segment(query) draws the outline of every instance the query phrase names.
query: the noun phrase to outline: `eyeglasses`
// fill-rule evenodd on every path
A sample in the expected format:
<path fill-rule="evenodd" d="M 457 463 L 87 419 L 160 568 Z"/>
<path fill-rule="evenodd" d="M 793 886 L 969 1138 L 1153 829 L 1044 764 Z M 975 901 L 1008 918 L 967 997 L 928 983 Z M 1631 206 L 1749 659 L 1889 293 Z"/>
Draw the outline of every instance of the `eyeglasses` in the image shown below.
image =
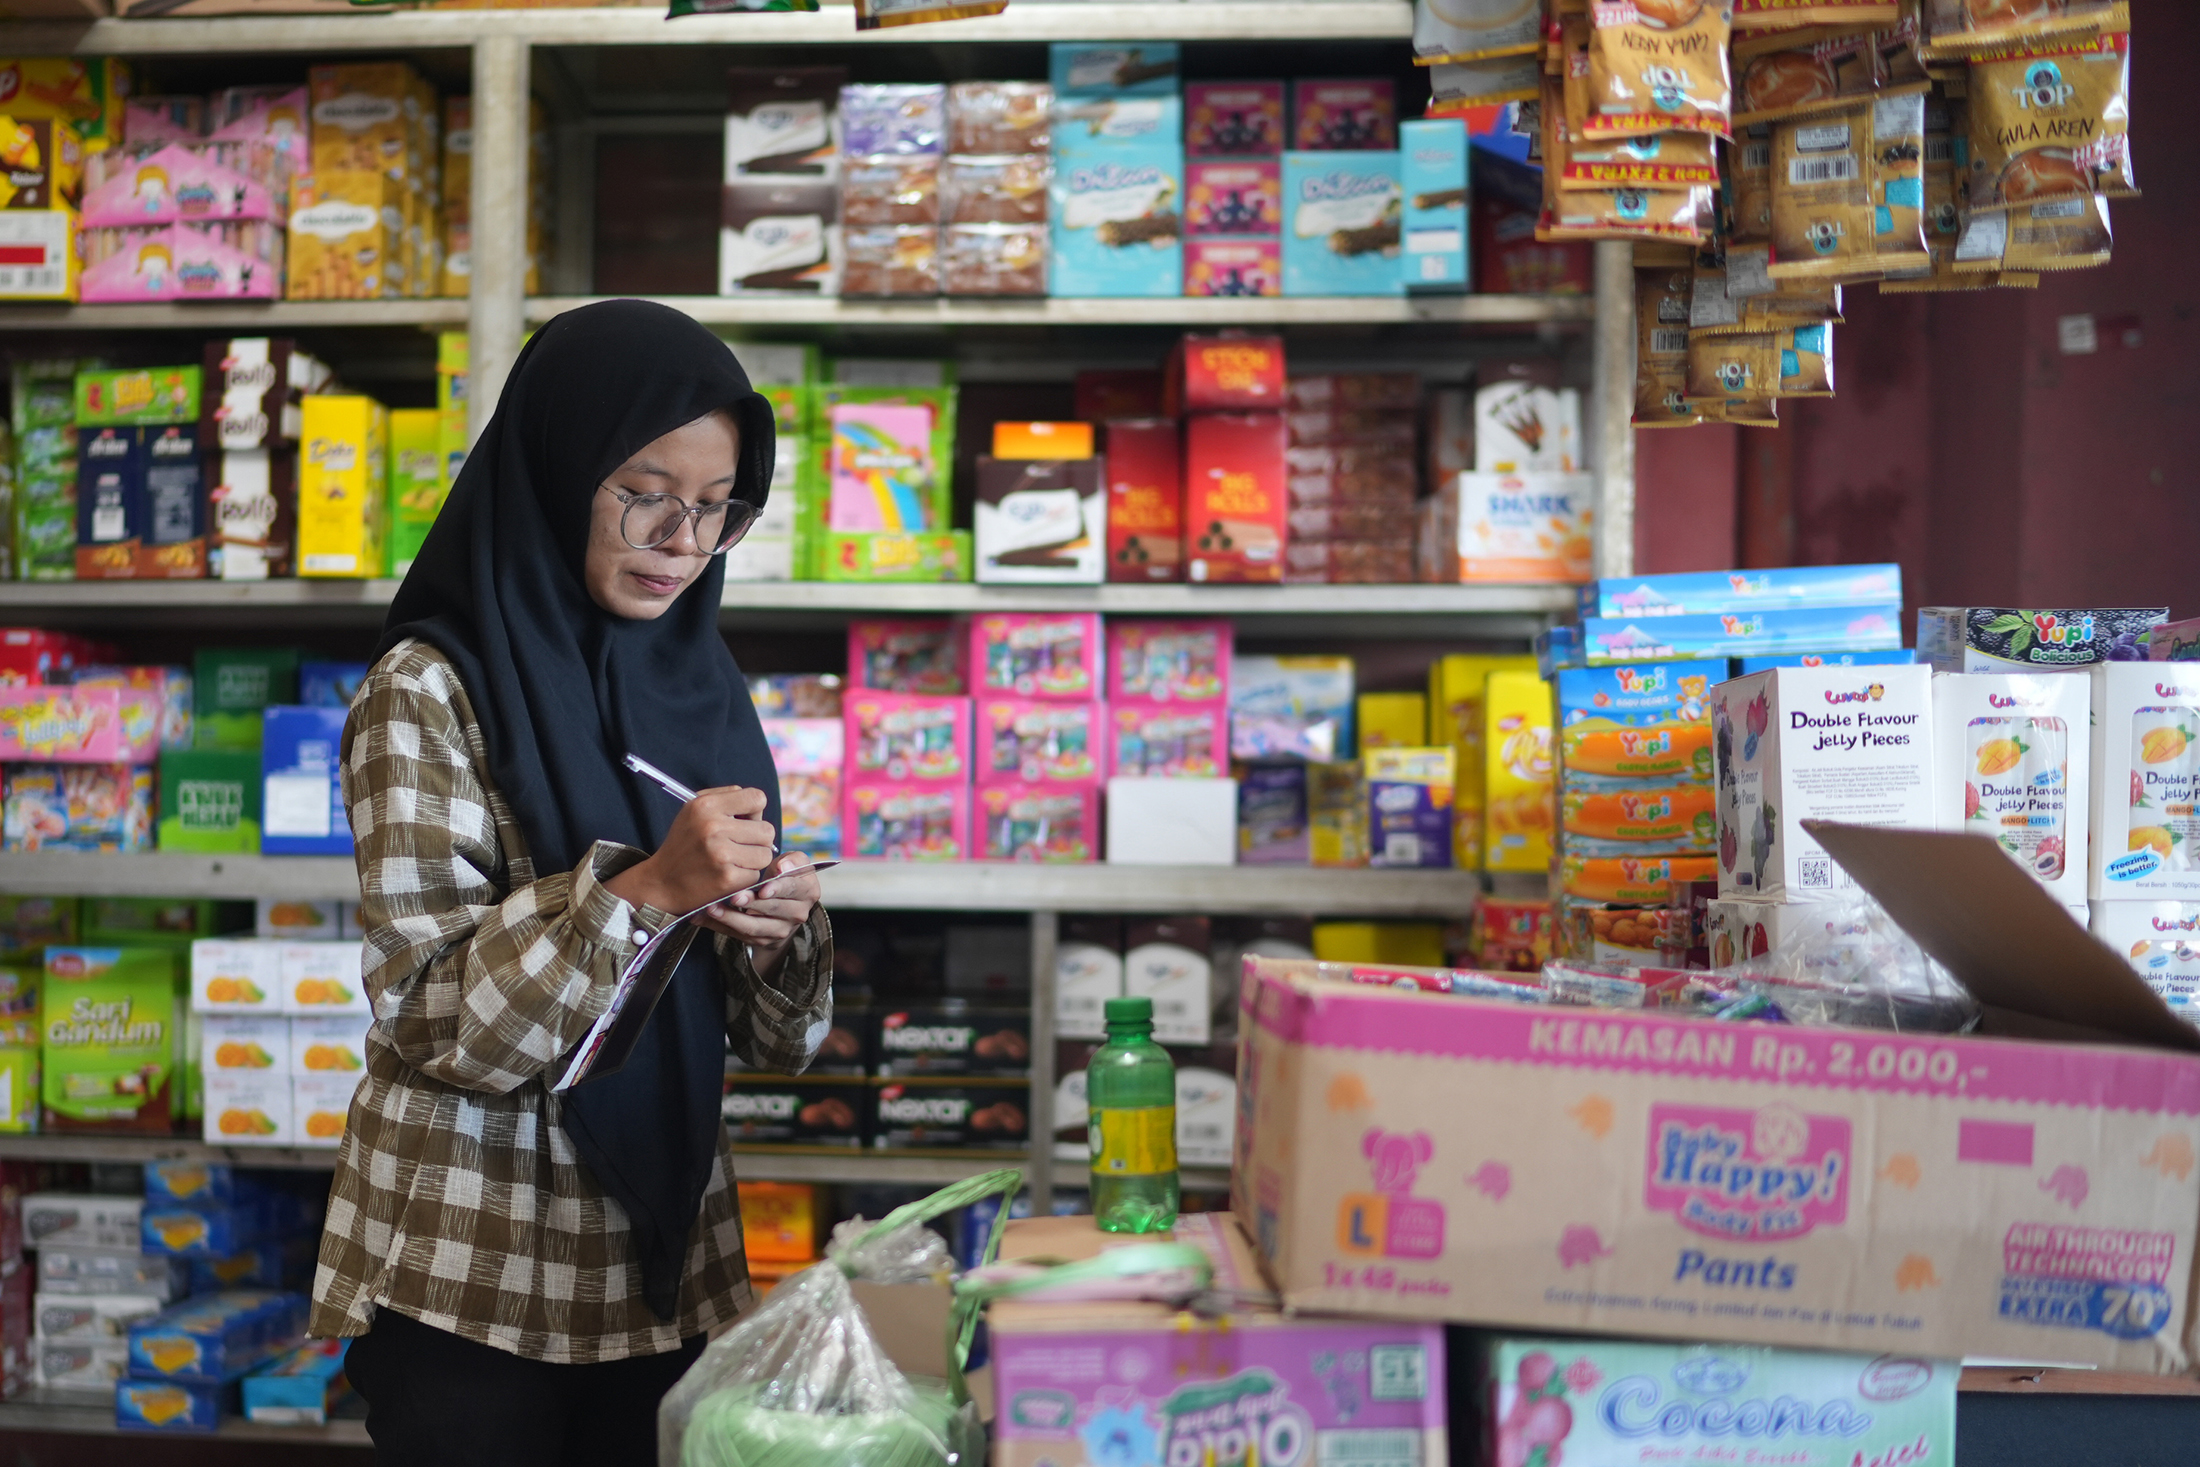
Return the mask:
<path fill-rule="evenodd" d="M 658 493 L 632 494 L 609 484 L 600 485 L 622 503 L 621 531 L 624 541 L 635 549 L 654 549 L 676 538 L 684 521 L 692 525 L 695 544 L 709 555 L 723 554 L 741 540 L 760 516 L 760 507 L 744 500 L 730 499 L 691 507 L 674 495 Z"/>

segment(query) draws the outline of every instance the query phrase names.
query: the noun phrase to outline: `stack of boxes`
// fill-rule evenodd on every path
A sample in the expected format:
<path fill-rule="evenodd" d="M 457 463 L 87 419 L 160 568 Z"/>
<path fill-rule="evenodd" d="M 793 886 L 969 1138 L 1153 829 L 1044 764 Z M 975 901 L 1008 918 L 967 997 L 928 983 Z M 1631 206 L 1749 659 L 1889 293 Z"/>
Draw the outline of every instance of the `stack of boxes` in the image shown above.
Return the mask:
<path fill-rule="evenodd" d="M 1229 834 L 1236 789 L 1227 767 L 1234 629 L 1228 621 L 1114 622 L 1107 627 L 1107 734 L 1101 754 L 1107 771 L 1108 861 L 1119 864 L 1214 861 L 1218 853 L 1213 828 Z M 1221 860 L 1228 861 L 1232 842 L 1219 842 Z M 1242 846 L 1236 859 L 1250 859 L 1250 849 Z M 1155 812 L 1167 812 L 1164 824 L 1155 824 Z"/>
<path fill-rule="evenodd" d="M 1442 583 L 1479 581 L 1565 583 L 1587 581 L 1593 570 L 1593 488 L 1583 456 L 1578 392 L 1536 381 L 1500 378 L 1477 387 L 1465 422 L 1466 394 L 1450 389 L 1435 398 L 1428 434 L 1433 493 L 1421 503 L 1416 552 L 1420 581 Z M 1471 459 L 1471 472 L 1459 468 L 1461 459 Z"/>
<path fill-rule="evenodd" d="M 4 812 L 0 816 L 6 849 L 20 851 L 52 849 L 127 852 L 149 849 L 153 834 L 153 764 L 174 721 L 166 711 L 169 700 L 191 697 L 188 678 L 172 688 L 166 669 L 142 669 L 143 676 L 122 676 L 81 686 L 19 683 L 0 688 L 0 704 L 10 715 L 0 721 L 0 760 L 5 762 Z"/>
<path fill-rule="evenodd" d="M 132 88 L 128 63 L 120 58 L 31 57 L 5 59 L 6 95 L 0 102 L 0 133 L 6 134 L 10 196 L 0 207 L 0 247 L 4 247 L 6 263 L 0 265 L 0 301 L 74 299 L 79 285 L 77 181 L 69 177 L 85 163 L 122 144 L 125 100 Z"/>
<path fill-rule="evenodd" d="M 1046 294 L 1048 286 L 1048 240 L 1053 92 L 1047 83 L 1015 81 L 966 81 L 950 85 L 947 98 L 948 154 L 940 179 L 940 281 L 942 293 L 959 296 L 1022 296 Z"/>
<path fill-rule="evenodd" d="M 259 580 L 293 574 L 298 502 L 298 447 L 303 429 L 303 399 L 329 386 L 329 368 L 287 340 L 253 337 L 211 341 L 205 351 L 198 443 L 213 472 L 207 475 L 206 574 L 220 580 Z"/>
<path fill-rule="evenodd" d="M 1108 707 L 1103 698 L 1101 619 L 1094 613 L 1053 616 L 1009 614 L 975 617 L 969 628 L 968 676 L 974 694 L 976 782 L 972 853 L 978 859 L 1086 863 L 1100 859 L 1100 794 L 1107 775 Z"/>
<path fill-rule="evenodd" d="M 1242 788 L 1239 861 L 1249 864 L 1365 865 L 1368 859 L 1367 814 L 1357 752 L 1354 664 L 1341 656 L 1238 656 L 1232 657 L 1228 702 L 1230 758 Z"/>
<path fill-rule="evenodd" d="M 1280 336 L 1185 336 L 1171 360 L 1165 403 L 1171 412 L 1182 417 L 1184 441 L 1184 530 L 1186 579 L 1194 583 L 1274 583 L 1284 578 L 1286 545 L 1289 538 L 1285 352 Z"/>
<path fill-rule="evenodd" d="M 167 579 L 204 577 L 206 568 L 205 494 L 198 428 L 202 390 L 201 368 L 195 366 L 79 373 L 75 380 L 75 424 L 78 430 L 77 542 L 76 579 Z"/>
<path fill-rule="evenodd" d="M 77 535 L 78 436 L 75 421 L 75 379 L 79 372 L 97 368 L 98 362 L 58 359 L 17 361 L 11 370 L 11 415 L 14 437 L 14 499 L 12 507 L 12 575 L 28 580 L 67 580 L 75 577 Z"/>
<path fill-rule="evenodd" d="M 352 850 L 336 767 L 343 725 L 350 701 L 366 671 L 365 664 L 302 662 L 293 649 L 201 649 L 192 680 L 198 718 L 189 748 L 173 748 L 162 756 L 160 841 L 162 850 L 344 856 Z"/>
<path fill-rule="evenodd" d="M 2093 668 L 2093 853 L 2088 868 L 2092 932 L 2125 956 L 2156 991 L 2189 1018 L 2200 1019 L 2200 820 L 2200 661 L 2193 657 L 2195 623 L 2153 627 L 2149 663 L 2112 662 Z"/>
<path fill-rule="evenodd" d="M 1404 290 L 1400 263 L 1404 218 L 1403 177 L 1393 85 L 1388 79 L 1298 79 L 1292 87 L 1292 149 L 1283 159 L 1283 294 L 1331 296 L 1398 295 Z"/>
<path fill-rule="evenodd" d="M 431 294 L 442 279 L 439 175 L 442 155 L 440 106 L 432 88 L 408 63 L 385 62 L 316 66 L 309 73 L 311 120 L 310 174 L 298 183 L 291 212 L 288 296 L 292 299 L 357 299 L 422 297 Z"/>
<path fill-rule="evenodd" d="M 952 621 L 851 623 L 845 694 L 842 841 L 848 855 L 891 860 L 963 860 L 971 857 L 972 706 L 963 672 L 964 646 Z"/>
<path fill-rule="evenodd" d="M 176 1257 L 144 1247 L 144 1197 L 48 1193 L 26 1196 L 22 1209 L 23 1241 L 36 1252 L 33 1355 L 37 1383 L 54 1393 L 111 1399 L 116 1386 L 129 1373 L 129 1328 L 154 1317 L 189 1291 L 189 1265 Z"/>
<path fill-rule="evenodd" d="M 1418 483 L 1417 441 L 1421 386 L 1418 373 L 1403 373 L 1294 376 L 1289 382 L 1288 449 L 1289 534 L 1284 580 L 1301 583 L 1401 583 L 1415 579 L 1413 527 Z"/>
<path fill-rule="evenodd" d="M 719 291 L 725 296 L 765 290 L 831 295 L 839 293 L 843 237 L 839 211 L 841 124 L 836 105 L 849 78 L 846 67 L 742 68 L 729 70 L 719 260 Z"/>
<path fill-rule="evenodd" d="M 844 253 L 839 292 L 845 296 L 923 296 L 939 294 L 940 172 L 946 137 L 946 86 L 935 83 L 895 83 L 845 86 L 838 102 L 842 144 L 839 205 Z"/>
<path fill-rule="evenodd" d="M 204 1138 L 211 1145 L 333 1146 L 341 1141 L 352 1095 L 365 1071 L 365 1039 L 372 1012 L 360 978 L 361 944 L 356 940 L 253 939 L 199 940 L 191 948 L 191 1004 L 203 1022 Z"/>
<path fill-rule="evenodd" d="M 1284 84 L 1279 80 L 1189 83 L 1185 99 L 1185 268 L 1183 292 L 1186 296 L 1278 296 L 1283 289 L 1281 236 L 1283 232 L 1282 159 L 1286 140 Z"/>
<path fill-rule="evenodd" d="M 1184 291 L 1183 223 L 1185 160 L 1177 46 L 1169 42 L 1119 45 L 1054 45 L 1049 56 L 1054 100 L 1050 291 L 1053 295 L 1092 297 L 1175 297 Z"/>

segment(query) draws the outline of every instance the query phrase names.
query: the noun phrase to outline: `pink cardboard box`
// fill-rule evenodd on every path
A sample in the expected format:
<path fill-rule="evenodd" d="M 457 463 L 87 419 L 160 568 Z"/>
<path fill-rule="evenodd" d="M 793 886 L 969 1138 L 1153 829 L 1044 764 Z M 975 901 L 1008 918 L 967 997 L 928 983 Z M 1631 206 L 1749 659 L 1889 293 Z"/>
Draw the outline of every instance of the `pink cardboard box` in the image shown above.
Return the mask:
<path fill-rule="evenodd" d="M 1269 297 L 1282 295 L 1282 258 L 1280 241 L 1273 238 L 1197 238 L 1186 241 L 1184 295 L 1199 297 Z"/>
<path fill-rule="evenodd" d="M 1110 620 L 1107 627 L 1108 696 L 1110 700 L 1227 705 L 1233 644 L 1233 624 L 1227 620 L 1153 621 Z"/>
<path fill-rule="evenodd" d="M 1192 158 L 1223 156 L 1248 157 L 1278 157 L 1285 149 L 1285 93 L 1281 81 L 1190 82 L 1184 87 L 1185 154 Z"/>
<path fill-rule="evenodd" d="M 1228 730 L 1226 705 L 1133 703 L 1110 704 L 1112 731 L 1107 761 L 1112 778 L 1214 778 L 1227 773 Z"/>
<path fill-rule="evenodd" d="M 281 212 L 264 183 L 217 163 L 208 148 L 173 143 L 118 171 L 84 196 L 79 225 L 86 227 L 248 220 L 280 220 Z"/>
<path fill-rule="evenodd" d="M 967 667 L 973 692 L 1062 701 L 1085 701 L 1098 697 L 1102 684 L 1102 619 L 1097 613 L 1035 614 L 982 615 L 971 622 Z"/>
<path fill-rule="evenodd" d="M 847 790 L 843 808 L 843 851 L 848 857 L 905 861 L 961 861 L 971 855 L 970 820 L 970 789 L 964 785 L 925 784 L 905 781 L 857 784 Z"/>
<path fill-rule="evenodd" d="M 1099 701 L 1074 704 L 1017 698 L 988 697 L 976 701 L 976 782 L 981 786 L 997 784 L 1097 785 L 1106 778 L 1107 710 Z"/>
<path fill-rule="evenodd" d="M 104 686 L 0 686 L 0 761 L 62 762 L 96 764 L 153 762 L 158 756 L 164 711 L 161 693 L 155 689 L 108 685 Z"/>
<path fill-rule="evenodd" d="M 1189 235 L 1280 235 L 1282 231 L 1282 185 L 1279 159 L 1225 159 L 1187 163 L 1185 222 Z"/>
<path fill-rule="evenodd" d="M 950 618 L 891 620 L 857 620 L 849 625 L 846 685 L 849 690 L 864 689 L 930 695 L 959 695 L 967 691 L 962 661 L 965 642 L 958 627 Z"/>
<path fill-rule="evenodd" d="M 87 228 L 83 233 L 79 299 L 86 301 L 157 301 L 199 299 L 273 299 L 282 285 L 283 225 L 265 220 L 216 222 L 203 227 L 180 223 L 146 226 Z"/>
<path fill-rule="evenodd" d="M 972 772 L 971 720 L 972 700 L 966 697 L 939 697 L 866 691 L 844 693 L 845 769 L 849 781 L 870 781 L 969 784 Z"/>
<path fill-rule="evenodd" d="M 1982 1003 L 1991 1029 L 2069 1034 L 2070 1041 L 1727 1023 L 1644 1010 L 1550 1008 L 1326 982 L 1311 964 L 1248 958 L 1243 983 L 1233 1204 L 1249 1218 L 1287 1307 L 1545 1329 L 1950 1357 L 1984 1355 L 2167 1373 L 2191 1368 L 2194 1234 L 2200 1215 L 2200 1038 L 1988 840 L 1958 834 L 1822 825 L 1818 837 Z M 1354 1167 L 1307 1168 L 1307 1156 L 1353 1157 Z"/>
<path fill-rule="evenodd" d="M 1100 789 L 1095 785 L 1028 784 L 981 785 L 975 792 L 979 847 L 976 853 L 980 859 L 1056 863 L 1076 863 L 1097 861 L 1100 853 Z"/>

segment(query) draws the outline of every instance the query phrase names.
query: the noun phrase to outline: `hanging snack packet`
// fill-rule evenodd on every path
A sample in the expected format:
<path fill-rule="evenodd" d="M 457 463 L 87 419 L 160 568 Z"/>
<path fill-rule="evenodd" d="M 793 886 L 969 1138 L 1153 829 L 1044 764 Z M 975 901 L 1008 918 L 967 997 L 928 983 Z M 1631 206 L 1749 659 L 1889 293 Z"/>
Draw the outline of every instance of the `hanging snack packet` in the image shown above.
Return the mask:
<path fill-rule="evenodd" d="M 1558 185 L 1562 190 L 1625 187 L 1668 189 L 1718 185 L 1715 139 L 1704 133 L 1668 132 L 1634 137 L 1597 140 L 1570 140 L 1567 159 Z"/>
<path fill-rule="evenodd" d="M 1772 223 L 1772 137 L 1769 123 L 1738 128 L 1734 140 L 1723 149 L 1727 162 L 1726 187 L 1731 214 L 1733 241 L 1770 242 Z"/>
<path fill-rule="evenodd" d="M 1635 427 L 1673 427 L 1693 425 L 1701 420 L 1685 398 L 1689 351 L 1690 271 L 1684 267 L 1636 269 L 1638 340 L 1636 394 L 1632 422 Z"/>
<path fill-rule="evenodd" d="M 2087 268 L 2108 263 L 2113 239 L 2106 199 L 2090 197 L 2052 200 L 2027 206 L 1970 214 L 1955 248 L 1953 270 L 1959 273 L 2003 272 L 2003 284 L 2024 284 L 2006 279 L 2007 274 Z"/>
<path fill-rule="evenodd" d="M 1968 211 L 2003 209 L 2052 199 L 2136 195 L 2129 140 L 2129 34 L 2102 34 L 2081 43 L 2043 43 L 1973 58 L 1968 69 Z"/>
<path fill-rule="evenodd" d="M 999 14 L 1007 8 L 1008 0 L 855 0 L 857 31 Z"/>
<path fill-rule="evenodd" d="M 1728 48 L 1731 32 L 1732 0 L 1601 0 L 1591 8 L 1589 108 L 1582 135 L 1591 139 L 1680 129 L 1724 136 L 1729 133 L 1732 93 Z"/>
<path fill-rule="evenodd" d="M 1698 402 L 1696 405 L 1705 423 L 1723 423 L 1745 427 L 1778 428 L 1777 399 L 1754 400 L 1723 400 L 1712 402 Z"/>
<path fill-rule="evenodd" d="M 1926 101 L 1924 145 L 1924 227 L 1930 262 L 1925 268 L 1889 274 L 1880 287 L 1886 293 L 1979 289 L 1994 284 L 1991 273 L 1958 274 L 1953 270 L 1955 249 L 1963 228 L 1957 200 L 1958 160 L 1966 145 L 1961 131 L 1963 103 L 1934 92 Z"/>
<path fill-rule="evenodd" d="M 1833 395 L 1832 327 L 1810 325 L 1773 332 L 1716 335 L 1690 334 L 1686 388 L 1688 397 L 1732 401 Z"/>
<path fill-rule="evenodd" d="M 1457 115 L 1478 107 L 1537 98 L 1543 72 L 1538 58 L 1530 54 L 1434 64 L 1429 71 L 1430 99 L 1423 115 L 1430 117 Z"/>
<path fill-rule="evenodd" d="M 1735 0 L 1733 22 L 1736 31 L 1761 30 L 1783 30 L 1807 26 L 1859 26 L 1889 24 L 1898 18 L 1899 0 Z"/>
<path fill-rule="evenodd" d="M 1540 0 L 1415 0 L 1413 40 L 1416 64 L 1422 65 L 1479 60 L 1493 57 L 1536 56 L 1542 45 L 1543 18 Z"/>
<path fill-rule="evenodd" d="M 1695 243 L 1706 237 L 1712 228 L 1716 199 L 1716 190 L 1707 184 L 1672 190 L 1593 188 L 1561 191 L 1557 183 L 1565 172 L 1571 148 L 1559 83 L 1546 77 L 1540 117 L 1545 165 L 1543 171 L 1544 208 L 1535 235 L 1542 242 L 1601 239 L 1669 239 Z"/>
<path fill-rule="evenodd" d="M 1984 48 L 2037 41 L 2053 37 L 2086 36 L 2104 31 L 2129 31 L 2129 6 L 2122 0 L 1926 0 L 1927 59 L 1960 59 Z"/>
<path fill-rule="evenodd" d="M 1734 120 L 1737 125 L 1836 111 L 1873 95 L 1878 86 L 1878 47 L 1872 33 L 1861 33 L 1775 48 L 1766 42 L 1786 37 L 1772 37 L 1736 45 L 1735 62 L 1739 75 Z M 1922 78 L 1913 84 L 1921 91 L 1925 84 Z"/>
<path fill-rule="evenodd" d="M 1869 278 L 1930 265 L 1923 232 L 1923 94 L 1906 92 L 1852 108 L 1846 113 L 1774 123 L 1772 256 L 1768 272 L 1774 280 L 1810 278 Z"/>

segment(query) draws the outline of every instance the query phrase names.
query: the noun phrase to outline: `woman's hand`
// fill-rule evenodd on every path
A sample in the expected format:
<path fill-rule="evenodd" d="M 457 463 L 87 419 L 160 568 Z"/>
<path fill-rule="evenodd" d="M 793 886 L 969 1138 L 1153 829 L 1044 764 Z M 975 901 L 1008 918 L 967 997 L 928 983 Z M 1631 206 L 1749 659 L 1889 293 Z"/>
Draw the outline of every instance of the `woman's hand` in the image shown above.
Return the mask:
<path fill-rule="evenodd" d="M 762 817 L 767 798 L 759 789 L 731 786 L 704 790 L 682 807 L 658 851 L 605 883 L 607 889 L 621 898 L 680 916 L 757 881 L 773 862 L 775 831 Z"/>
<path fill-rule="evenodd" d="M 768 978 L 777 971 L 791 938 L 808 920 L 821 895 L 818 880 L 808 856 L 793 852 L 779 859 L 774 878 L 754 891 L 740 892 L 696 915 L 698 925 L 748 944 L 757 975 Z"/>

